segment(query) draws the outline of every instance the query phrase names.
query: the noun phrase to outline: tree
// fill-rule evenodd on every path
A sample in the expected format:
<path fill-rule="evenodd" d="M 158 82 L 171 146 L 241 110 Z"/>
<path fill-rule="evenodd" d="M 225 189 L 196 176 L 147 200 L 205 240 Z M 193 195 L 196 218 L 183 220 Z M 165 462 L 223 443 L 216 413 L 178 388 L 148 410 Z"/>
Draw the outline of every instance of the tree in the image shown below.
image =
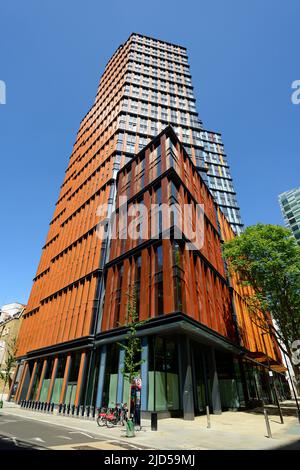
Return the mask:
<path fill-rule="evenodd" d="M 14 338 L 9 341 L 6 342 L 6 357 L 4 369 L 3 368 L 0 372 L 0 377 L 3 381 L 4 383 L 0 402 L 1 401 L 3 400 L 3 397 L 5 390 L 7 384 L 11 385 L 11 372 L 16 363 L 16 359 L 17 343 L 16 338 Z"/>
<path fill-rule="evenodd" d="M 121 371 L 124 378 L 128 380 L 129 386 L 128 413 L 127 429 L 131 427 L 132 423 L 130 418 L 131 412 L 131 385 L 139 370 L 141 365 L 145 361 L 140 358 L 142 349 L 140 338 L 136 336 L 138 328 L 145 324 L 147 320 L 141 321 L 139 319 L 139 315 L 137 310 L 136 301 L 137 296 L 135 290 L 132 292 L 128 292 L 127 295 L 128 298 L 126 316 L 126 321 L 124 326 L 127 327 L 126 341 L 123 343 L 118 343 L 120 347 L 125 351 L 124 366 Z"/>
<path fill-rule="evenodd" d="M 271 334 L 281 348 L 288 356 L 292 363 L 297 383 L 298 392 L 300 389 L 300 370 L 292 361 L 292 343 L 300 338 L 300 247 L 289 230 L 280 226 L 258 224 L 247 228 L 243 234 L 225 243 L 223 247 L 223 254 L 229 265 L 230 272 L 236 274 L 239 283 L 253 288 L 252 293 L 247 295 L 246 300 L 250 309 L 252 320 L 257 323 L 260 327 Z M 270 312 L 277 325 L 276 330 L 270 319 Z"/>

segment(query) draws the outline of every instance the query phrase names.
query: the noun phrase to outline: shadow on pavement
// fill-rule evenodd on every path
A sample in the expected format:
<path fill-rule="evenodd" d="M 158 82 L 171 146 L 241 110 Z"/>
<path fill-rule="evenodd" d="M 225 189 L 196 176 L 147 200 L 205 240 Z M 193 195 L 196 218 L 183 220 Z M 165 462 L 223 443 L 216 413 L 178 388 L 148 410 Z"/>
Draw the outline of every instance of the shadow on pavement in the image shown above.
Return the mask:
<path fill-rule="evenodd" d="M 40 450 L 42 449 L 34 445 L 23 441 L 13 437 L 10 437 L 3 435 L 0 434 L 0 451 L 7 450 L 19 451 L 22 450 Z"/>
<path fill-rule="evenodd" d="M 277 447 L 272 450 L 300 450 L 300 440 L 299 440 L 292 443 Z"/>

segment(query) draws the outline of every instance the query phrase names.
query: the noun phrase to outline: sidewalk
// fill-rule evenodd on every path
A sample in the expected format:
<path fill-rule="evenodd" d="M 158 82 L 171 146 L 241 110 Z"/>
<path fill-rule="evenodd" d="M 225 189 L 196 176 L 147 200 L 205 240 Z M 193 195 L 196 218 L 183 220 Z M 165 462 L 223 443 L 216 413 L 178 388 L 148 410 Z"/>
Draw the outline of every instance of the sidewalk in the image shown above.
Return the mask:
<path fill-rule="evenodd" d="M 99 436 L 140 446 L 144 446 L 150 449 L 179 450 L 256 450 L 283 448 L 290 448 L 300 449 L 300 425 L 297 418 L 290 416 L 284 417 L 284 424 L 280 424 L 278 416 L 270 414 L 270 422 L 273 439 L 267 438 L 264 417 L 260 414 L 248 412 L 224 412 L 220 415 L 211 415 L 211 428 L 207 430 L 207 423 L 206 416 L 197 417 L 194 421 L 185 421 L 181 419 L 163 419 L 158 421 L 158 432 L 151 431 L 150 420 L 142 420 L 142 430 L 137 432 L 135 438 L 126 438 L 124 429 L 119 426 L 111 429 L 98 427 L 96 421 L 46 414 L 21 408 L 13 403 L 4 402 L 4 410 L 0 410 L 0 414 L 11 414 L 52 424 L 65 426 L 73 429 L 92 433 Z"/>

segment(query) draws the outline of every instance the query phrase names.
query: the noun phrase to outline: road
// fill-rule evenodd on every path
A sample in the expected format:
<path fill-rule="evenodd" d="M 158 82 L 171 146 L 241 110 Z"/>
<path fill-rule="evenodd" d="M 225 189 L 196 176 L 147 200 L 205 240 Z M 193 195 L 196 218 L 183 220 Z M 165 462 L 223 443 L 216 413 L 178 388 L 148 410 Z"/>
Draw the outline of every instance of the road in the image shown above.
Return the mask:
<path fill-rule="evenodd" d="M 125 443 L 112 438 L 108 439 L 89 432 L 85 432 L 62 426 L 38 421 L 17 416 L 6 412 L 5 414 L 0 413 L 0 450 L 46 450 L 48 449 L 57 450 L 133 450 L 142 449 L 143 447 Z"/>

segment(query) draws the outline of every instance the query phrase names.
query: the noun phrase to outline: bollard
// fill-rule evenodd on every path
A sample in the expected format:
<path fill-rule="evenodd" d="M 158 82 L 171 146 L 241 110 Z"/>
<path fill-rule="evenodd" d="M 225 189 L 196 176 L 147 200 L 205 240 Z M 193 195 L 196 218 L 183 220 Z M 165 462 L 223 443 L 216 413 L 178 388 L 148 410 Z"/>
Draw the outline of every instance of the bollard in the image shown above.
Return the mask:
<path fill-rule="evenodd" d="M 211 428 L 210 414 L 209 407 L 207 404 L 206 408 L 207 422 L 207 427 L 208 429 Z"/>
<path fill-rule="evenodd" d="M 86 409 L 86 418 L 88 419 L 90 415 L 90 406 L 87 406 Z"/>
<path fill-rule="evenodd" d="M 74 416 L 75 410 L 75 405 L 73 404 L 71 408 L 71 412 L 72 416 Z"/>
<path fill-rule="evenodd" d="M 71 409 L 70 404 L 67 405 L 67 410 L 66 411 L 69 416 L 70 413 L 70 407 Z"/>
<path fill-rule="evenodd" d="M 54 404 L 52 401 L 51 408 L 51 413 L 53 413 L 54 409 Z"/>
<path fill-rule="evenodd" d="M 29 403 L 30 402 L 25 400 L 25 405 L 26 403 L 25 407 L 28 408 L 29 404 Z"/>
<path fill-rule="evenodd" d="M 24 400 L 22 400 L 20 404 L 20 407 L 23 407 L 24 405 Z"/>
<path fill-rule="evenodd" d="M 82 404 L 80 407 L 80 416 L 83 417 L 84 415 L 85 408 Z"/>
<path fill-rule="evenodd" d="M 59 404 L 58 413 L 61 414 L 62 410 L 62 406 L 63 406 L 61 403 Z"/>
<path fill-rule="evenodd" d="M 272 436 L 269 420 L 268 414 L 266 409 L 264 407 L 264 416 L 267 430 L 268 438 L 272 438 Z"/>
<path fill-rule="evenodd" d="M 79 405 L 77 405 L 76 410 L 76 417 L 80 416 L 79 415 L 79 411 L 80 409 Z"/>
<path fill-rule="evenodd" d="M 47 404 L 47 411 L 49 414 L 50 410 L 51 405 L 49 401 Z"/>
<path fill-rule="evenodd" d="M 152 412 L 151 415 L 151 431 L 157 431 L 157 414 L 156 412 Z"/>
<path fill-rule="evenodd" d="M 44 402 L 41 402 L 41 411 L 44 411 Z"/>
<path fill-rule="evenodd" d="M 62 413 L 65 414 L 66 412 L 66 405 L 64 402 L 62 409 Z"/>
<path fill-rule="evenodd" d="M 90 416 L 93 420 L 95 416 L 95 408 L 96 407 L 92 406 L 90 408 Z"/>

